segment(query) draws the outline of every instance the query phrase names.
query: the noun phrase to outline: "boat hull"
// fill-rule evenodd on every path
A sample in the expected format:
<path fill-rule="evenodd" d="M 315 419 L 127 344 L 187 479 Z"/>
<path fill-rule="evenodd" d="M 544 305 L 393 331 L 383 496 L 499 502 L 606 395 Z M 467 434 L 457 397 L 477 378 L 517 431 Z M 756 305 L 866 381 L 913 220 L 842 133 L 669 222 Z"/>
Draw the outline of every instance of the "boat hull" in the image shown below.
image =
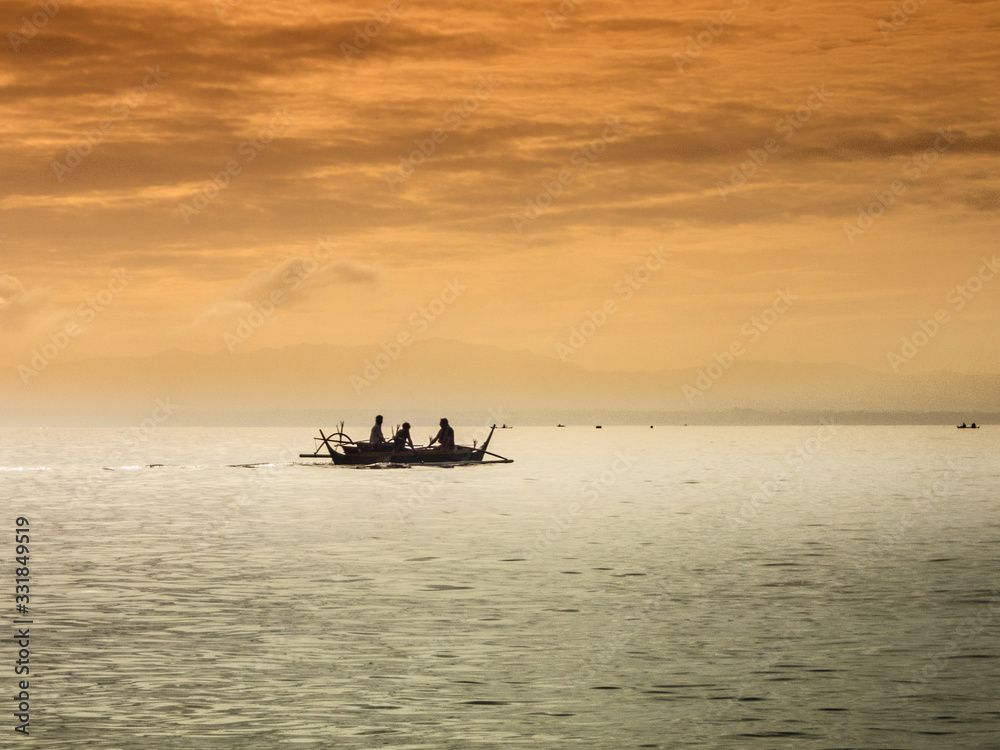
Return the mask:
<path fill-rule="evenodd" d="M 316 458 L 331 459 L 337 465 L 371 465 L 383 463 L 390 464 L 440 464 L 482 462 L 484 457 L 484 451 L 478 449 L 454 450 L 379 451 L 350 451 L 345 453 L 335 451 L 331 454 L 301 454 L 301 458 Z"/>
<path fill-rule="evenodd" d="M 421 447 L 413 449 L 397 448 L 394 443 L 381 443 L 373 446 L 369 443 L 353 441 L 341 431 L 328 436 L 320 429 L 320 437 L 316 440 L 322 443 L 323 448 L 318 448 L 313 454 L 300 454 L 300 458 L 331 459 L 335 465 L 416 464 L 443 465 L 477 463 L 512 463 L 512 461 L 487 450 L 497 425 L 493 425 L 488 436 L 481 446 L 473 447 L 458 445 L 451 449 Z M 488 455 L 500 460 L 487 462 L 483 459 Z"/>

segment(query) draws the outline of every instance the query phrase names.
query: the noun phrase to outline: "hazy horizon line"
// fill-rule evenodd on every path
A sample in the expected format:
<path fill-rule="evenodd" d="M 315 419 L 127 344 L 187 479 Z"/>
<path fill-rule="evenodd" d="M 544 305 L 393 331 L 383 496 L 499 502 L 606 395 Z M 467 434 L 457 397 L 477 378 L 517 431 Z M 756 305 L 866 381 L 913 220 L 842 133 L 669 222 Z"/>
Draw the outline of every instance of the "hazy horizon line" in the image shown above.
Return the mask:
<path fill-rule="evenodd" d="M 826 424 L 849 426 L 954 426 L 959 422 L 988 426 L 1000 424 L 1000 412 L 973 413 L 956 411 L 844 410 L 792 410 L 784 411 L 733 408 L 722 410 L 693 412 L 667 411 L 603 410 L 528 411 L 519 416 L 512 412 L 506 424 L 510 427 L 542 427 L 651 426 L 655 427 L 704 426 L 732 427 L 747 426 L 814 426 Z M 344 422 L 350 427 L 360 427 L 371 423 L 376 412 L 371 409 L 349 409 L 338 412 L 331 410 L 290 410 L 235 413 L 230 412 L 179 414 L 171 416 L 169 423 L 158 423 L 151 429 L 264 427 L 271 428 L 310 428 L 321 429 Z M 88 416 L 84 425 L 81 419 L 44 418 L 40 420 L 27 416 L 0 413 L 0 430 L 45 429 L 134 429 L 141 421 L 125 419 L 122 415 Z M 480 413 L 458 408 L 448 418 L 459 429 L 490 427 L 492 420 L 482 421 Z M 412 410 L 406 419 L 416 424 L 434 425 L 440 416 L 438 412 L 424 408 Z M 391 424 L 397 417 L 386 417 Z"/>

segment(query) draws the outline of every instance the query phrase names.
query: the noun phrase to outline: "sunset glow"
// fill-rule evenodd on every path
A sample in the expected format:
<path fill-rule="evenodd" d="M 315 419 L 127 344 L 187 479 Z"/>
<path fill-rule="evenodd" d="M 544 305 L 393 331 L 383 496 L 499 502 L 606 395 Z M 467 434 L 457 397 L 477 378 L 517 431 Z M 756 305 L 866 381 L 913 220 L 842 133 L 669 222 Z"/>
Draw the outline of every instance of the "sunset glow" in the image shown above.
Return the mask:
<path fill-rule="evenodd" d="M 23 389 L 32 357 L 48 345 L 53 369 L 73 361 L 157 355 L 170 351 L 237 355 L 304 344 L 355 347 L 373 357 L 401 336 L 498 347 L 593 371 L 696 371 L 737 346 L 739 361 L 850 365 L 886 375 L 1000 371 L 997 236 L 1000 183 L 997 76 L 1000 4 L 946 0 L 766 4 L 751 0 L 663 3 L 552 2 L 267 4 L 250 0 L 124 4 L 45 0 L 0 3 L 5 104 L 0 217 L 0 321 L 7 389 Z"/>

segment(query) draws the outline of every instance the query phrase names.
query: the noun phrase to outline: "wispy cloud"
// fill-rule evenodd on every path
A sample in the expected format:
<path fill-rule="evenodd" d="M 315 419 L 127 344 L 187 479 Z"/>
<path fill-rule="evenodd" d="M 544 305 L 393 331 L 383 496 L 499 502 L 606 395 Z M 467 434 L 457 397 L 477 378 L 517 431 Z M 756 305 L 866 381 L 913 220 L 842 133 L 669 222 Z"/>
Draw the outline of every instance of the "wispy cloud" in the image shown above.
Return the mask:
<path fill-rule="evenodd" d="M 0 326 L 15 331 L 22 330 L 38 323 L 41 318 L 49 312 L 48 307 L 49 296 L 47 292 L 38 288 L 27 289 L 17 278 L 6 274 L 0 276 Z"/>
<path fill-rule="evenodd" d="M 370 268 L 384 269 L 390 305 L 363 300 L 357 335 L 374 342 L 445 273 L 474 279 L 483 309 L 524 309 L 514 325 L 495 314 L 466 333 L 541 351 L 566 322 L 548 305 L 569 258 L 586 258 L 589 276 L 564 294 L 577 295 L 569 310 L 587 306 L 585 284 L 599 289 L 618 255 L 665 242 L 696 257 L 717 259 L 698 271 L 717 289 L 732 290 L 733 256 L 767 277 L 794 265 L 798 253 L 824 265 L 812 294 L 837 297 L 866 287 L 858 268 L 883 280 L 891 269 L 887 248 L 920 245 L 930 227 L 945 227 L 960 247 L 931 242 L 907 272 L 906 289 L 931 287 L 965 250 L 975 257 L 998 214 L 1000 111 L 988 92 L 1000 63 L 1000 5 L 994 2 L 928 1 L 887 36 L 878 25 L 894 13 L 891 0 L 764 4 L 751 0 L 580 2 L 553 28 L 545 12 L 559 10 L 559 2 L 512 1 L 499 7 L 463 0 L 405 1 L 358 55 L 346 59 L 342 47 L 389 5 L 387 1 L 272 4 L 227 1 L 221 17 L 212 1 L 66 2 L 28 42 L 15 50 L 8 40 L 40 6 L 23 0 L 0 0 L 0 99 L 5 111 L 0 149 L 0 213 L 5 273 L 52 289 L 56 298 L 78 299 L 94 280 L 66 268 L 142 267 L 147 286 L 105 325 L 137 326 L 173 325 L 206 309 L 225 316 L 278 289 L 302 245 L 333 230 L 352 250 L 289 297 L 290 310 L 304 306 L 321 288 L 373 284 Z M 913 157 L 931 146 L 941 127 L 962 134 L 943 162 L 911 189 L 880 227 L 881 239 L 852 262 L 842 254 L 842 226 Z M 609 116 L 621 121 L 624 133 L 521 236 L 511 231 L 510 217 L 600 131 Z M 289 124 L 190 225 L 178 219 L 178 202 L 190 200 L 275 111 L 286 106 Z M 721 202 L 716 186 L 806 100 L 812 88 L 826 86 L 832 96 L 745 186 Z M 384 177 L 489 75 L 503 87 L 447 138 L 413 178 L 391 191 Z M 677 352 L 676 334 L 656 313 L 675 300 L 652 301 L 635 307 L 636 328 L 662 336 L 662 352 Z M 51 168 L 110 118 L 114 121 L 83 166 L 61 181 Z M 115 107 L 158 65 L 170 77 L 117 120 Z M 868 314 L 874 326 L 890 326 L 875 297 L 842 309 L 842 319 Z M 321 328 L 287 326 L 289 341 L 307 340 Z M 634 344 L 623 332 L 618 350 L 585 355 L 623 357 Z M 39 301 L 8 303 L 10 322 Z M 680 71 L 673 57 L 690 48 L 698 52 Z M 792 280 L 769 278 L 761 294 Z M 733 321 L 717 321 L 722 336 Z"/>

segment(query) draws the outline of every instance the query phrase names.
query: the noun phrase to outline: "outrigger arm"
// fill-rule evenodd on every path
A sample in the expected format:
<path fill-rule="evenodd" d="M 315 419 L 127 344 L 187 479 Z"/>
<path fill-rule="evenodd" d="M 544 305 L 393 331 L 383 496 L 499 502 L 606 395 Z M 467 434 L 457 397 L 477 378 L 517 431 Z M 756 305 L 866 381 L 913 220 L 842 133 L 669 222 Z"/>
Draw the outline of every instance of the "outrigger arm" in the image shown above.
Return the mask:
<path fill-rule="evenodd" d="M 334 449 L 328 440 L 330 440 L 323 432 L 320 428 L 320 435 L 323 443 L 327 448 L 330 454 L 331 460 L 333 460 L 334 456 Z"/>

